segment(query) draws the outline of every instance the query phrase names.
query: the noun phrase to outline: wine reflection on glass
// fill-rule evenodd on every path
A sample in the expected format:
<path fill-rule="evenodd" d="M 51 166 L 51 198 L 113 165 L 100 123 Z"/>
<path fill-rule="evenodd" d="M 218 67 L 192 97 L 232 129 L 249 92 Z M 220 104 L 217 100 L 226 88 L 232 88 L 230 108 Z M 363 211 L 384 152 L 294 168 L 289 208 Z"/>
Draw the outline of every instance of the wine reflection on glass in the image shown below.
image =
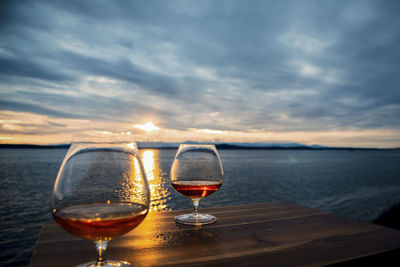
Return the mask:
<path fill-rule="evenodd" d="M 199 201 L 203 198 L 219 190 L 219 189 L 223 182 L 223 169 L 221 160 L 217 150 L 214 145 L 193 145 L 184 144 L 180 145 L 172 165 L 170 175 L 171 186 L 179 193 L 186 197 L 192 199 L 194 206 L 194 212 L 186 214 L 179 215 L 174 218 L 176 222 L 189 225 L 200 225 L 209 224 L 215 222 L 217 218 L 215 216 L 198 212 Z"/>
<path fill-rule="evenodd" d="M 54 186 L 52 200 L 52 208 L 53 216 L 58 224 L 65 230 L 76 236 L 93 241 L 96 246 L 98 254 L 97 261 L 86 263 L 78 266 L 132 266 L 124 261 L 104 260 L 104 254 L 109 241 L 130 231 L 138 226 L 145 218 L 149 209 L 150 200 L 149 187 L 137 148 L 135 143 L 73 143 L 68 151 L 61 166 Z"/>

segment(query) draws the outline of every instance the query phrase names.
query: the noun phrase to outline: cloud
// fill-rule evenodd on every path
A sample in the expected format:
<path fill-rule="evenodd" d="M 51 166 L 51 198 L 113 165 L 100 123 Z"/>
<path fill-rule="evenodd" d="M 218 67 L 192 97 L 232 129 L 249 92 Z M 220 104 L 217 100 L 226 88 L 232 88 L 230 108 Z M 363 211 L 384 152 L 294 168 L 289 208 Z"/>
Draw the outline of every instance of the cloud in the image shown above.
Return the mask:
<path fill-rule="evenodd" d="M 39 105 L 32 104 L 19 102 L 11 101 L 1 101 L 0 99 L 0 110 L 5 110 L 16 111 L 34 113 L 39 114 L 50 115 L 54 117 L 59 117 L 63 118 L 67 117 L 71 117 L 71 115 L 55 110 L 53 110 L 43 107 Z"/>
<path fill-rule="evenodd" d="M 248 132 L 257 131 L 268 139 L 264 131 L 289 132 L 310 132 L 328 131 L 371 130 L 398 131 L 400 126 L 400 90 L 399 60 L 400 22 L 397 12 L 400 4 L 396 1 L 339 1 L 324 3 L 317 1 L 300 2 L 287 0 L 279 2 L 265 1 L 253 1 L 249 3 L 241 1 L 142 1 L 126 2 L 92 1 L 3 1 L 0 10 L 0 110 L 43 115 L 50 117 L 48 131 L 59 122 L 54 119 L 88 120 L 105 127 L 92 130 L 100 132 L 126 132 L 132 130 L 126 125 L 143 124 L 149 121 L 165 129 L 184 131 L 188 134 L 207 134 L 203 130 L 230 132 Z M 116 129 L 109 129 L 105 126 L 115 122 Z M 80 131 L 78 126 L 73 131 Z"/>

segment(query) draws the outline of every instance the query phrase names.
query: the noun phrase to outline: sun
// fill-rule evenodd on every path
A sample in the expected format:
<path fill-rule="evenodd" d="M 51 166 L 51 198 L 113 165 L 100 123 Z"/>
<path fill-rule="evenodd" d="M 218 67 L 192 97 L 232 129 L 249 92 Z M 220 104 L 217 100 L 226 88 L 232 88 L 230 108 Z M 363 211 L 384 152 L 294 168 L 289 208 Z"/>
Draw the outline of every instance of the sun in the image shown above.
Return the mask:
<path fill-rule="evenodd" d="M 144 124 L 135 124 L 134 127 L 145 131 L 148 132 L 158 131 L 160 128 L 155 125 L 151 122 L 147 122 Z"/>

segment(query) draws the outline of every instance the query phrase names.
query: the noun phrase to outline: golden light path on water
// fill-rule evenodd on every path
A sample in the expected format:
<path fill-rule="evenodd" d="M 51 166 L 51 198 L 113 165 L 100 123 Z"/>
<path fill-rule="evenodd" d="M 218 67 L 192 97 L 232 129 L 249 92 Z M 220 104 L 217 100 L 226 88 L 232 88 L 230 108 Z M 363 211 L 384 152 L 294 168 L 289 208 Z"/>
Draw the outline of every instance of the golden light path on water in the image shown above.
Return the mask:
<path fill-rule="evenodd" d="M 159 151 L 152 149 L 146 149 L 140 151 L 140 155 L 146 174 L 149 184 L 151 200 L 150 211 L 155 211 L 170 210 L 166 204 L 167 200 L 171 198 L 170 193 L 168 190 L 167 185 L 168 180 L 162 178 L 162 172 L 160 168 L 158 159 L 159 155 Z"/>

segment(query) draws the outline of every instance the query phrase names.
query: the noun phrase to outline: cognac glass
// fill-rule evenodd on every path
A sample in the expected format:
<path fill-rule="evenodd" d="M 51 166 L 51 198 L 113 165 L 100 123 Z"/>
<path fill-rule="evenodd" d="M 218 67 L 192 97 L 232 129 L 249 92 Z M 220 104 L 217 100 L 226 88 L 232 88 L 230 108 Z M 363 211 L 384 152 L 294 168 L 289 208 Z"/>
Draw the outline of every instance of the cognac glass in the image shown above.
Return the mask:
<path fill-rule="evenodd" d="M 54 219 L 63 229 L 76 236 L 93 241 L 96 246 L 98 254 L 97 261 L 86 263 L 78 266 L 132 266 L 124 261 L 104 260 L 104 254 L 109 241 L 130 231 L 139 225 L 145 218 L 149 210 L 150 198 L 148 182 L 139 156 L 139 152 L 135 143 L 73 143 L 68 151 L 61 166 L 54 186 L 52 198 L 52 211 Z"/>
<path fill-rule="evenodd" d="M 215 216 L 198 212 L 199 201 L 203 198 L 219 190 L 219 189 L 223 182 L 223 169 L 220 157 L 214 145 L 193 145 L 181 144 L 176 155 L 171 168 L 170 177 L 171 185 L 176 191 L 184 196 L 189 198 L 193 201 L 194 207 L 194 212 L 186 214 L 179 215 L 174 218 L 176 222 L 189 225 L 201 225 L 213 223 L 217 220 Z"/>

